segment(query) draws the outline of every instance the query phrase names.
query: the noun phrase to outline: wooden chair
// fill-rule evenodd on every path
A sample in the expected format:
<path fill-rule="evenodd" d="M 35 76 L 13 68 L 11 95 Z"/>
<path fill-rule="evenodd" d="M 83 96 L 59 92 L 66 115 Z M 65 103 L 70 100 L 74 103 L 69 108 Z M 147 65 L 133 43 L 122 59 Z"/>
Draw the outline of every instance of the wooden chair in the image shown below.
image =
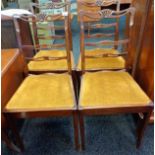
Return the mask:
<path fill-rule="evenodd" d="M 66 72 L 67 70 L 67 63 L 65 59 L 64 58 L 67 54 L 66 50 L 61 49 L 65 47 L 65 43 L 63 41 L 65 37 L 64 35 L 54 35 L 48 36 L 43 32 L 39 34 L 38 35 L 38 31 L 43 30 L 59 30 L 64 31 L 65 17 L 66 16 L 70 16 L 68 12 L 64 12 L 62 17 L 60 14 L 53 15 L 46 13 L 42 12 L 44 13 L 40 13 L 30 16 L 15 16 L 14 19 L 17 34 L 18 42 L 22 42 L 21 41 L 20 36 L 20 29 L 18 24 L 18 20 L 23 20 L 29 22 L 31 26 L 34 33 L 34 46 L 28 45 L 23 45 L 20 43 L 21 49 L 25 50 L 30 48 L 35 50 L 36 55 L 32 58 L 27 57 L 26 59 L 29 60 L 28 67 L 28 69 L 30 73 L 37 73 L 35 74 L 46 72 Z M 71 3 L 66 3 L 59 5 L 54 3 L 54 5 L 40 6 L 37 5 L 37 7 L 48 8 L 56 8 L 54 7 L 60 8 L 71 5 L 69 4 Z M 52 41 L 50 40 L 55 39 L 60 43 L 56 44 L 57 43 L 52 44 L 51 42 L 47 43 L 40 44 L 39 40 L 47 40 Z M 74 68 L 74 64 L 73 55 L 69 48 L 69 53 L 71 55 L 71 59 L 72 71 Z M 49 25 L 50 23 L 54 23 L 59 21 L 63 22 L 61 26 L 53 26 Z M 38 23 L 46 23 L 44 22 L 49 23 L 48 26 L 47 27 L 38 25 Z M 70 18 L 67 19 L 68 29 L 70 29 L 69 22 L 70 22 Z M 46 19 L 48 18 L 45 17 L 52 18 L 47 20 Z M 68 38 L 70 34 L 71 33 L 68 33 Z M 69 43 L 69 47 L 70 47 L 70 41 Z M 50 57 L 55 57 L 51 59 Z"/>
<path fill-rule="evenodd" d="M 121 69 L 125 68 L 125 62 L 122 56 L 118 57 L 106 57 L 98 56 L 106 53 L 112 54 L 115 53 L 119 53 L 118 49 L 117 51 L 118 46 L 116 44 L 113 49 L 104 49 L 102 48 L 88 49 L 85 51 L 87 55 L 93 55 L 93 57 L 86 58 L 85 67 L 86 70 L 96 70 L 109 69 L 114 70 L 119 68 Z M 88 33 L 89 34 L 85 35 L 85 39 L 89 40 L 91 39 L 98 38 L 105 38 L 105 40 L 108 38 L 112 38 L 116 41 L 118 40 L 119 36 L 119 18 L 117 18 L 113 21 L 109 23 L 104 23 L 106 22 L 98 23 L 98 22 L 102 22 L 94 18 L 89 18 L 86 16 L 84 16 L 83 19 L 84 25 L 87 25 L 83 28 L 88 29 Z M 109 8 L 114 5 L 116 5 L 116 10 L 119 11 L 120 11 L 120 5 L 123 3 L 119 1 L 121 0 L 117 0 L 105 1 L 101 0 L 91 1 L 91 2 L 83 0 L 79 2 L 80 6 L 82 6 L 82 5 L 88 8 L 97 7 L 97 6 L 103 8 Z M 113 27 L 115 30 L 115 32 L 106 33 L 100 32 L 102 33 L 91 33 L 91 30 L 95 30 L 108 29 Z M 81 55 L 80 55 L 77 67 L 77 71 L 81 71 Z"/>
<path fill-rule="evenodd" d="M 71 57 L 69 49 L 68 30 L 68 16 L 64 16 L 65 24 L 65 39 L 66 45 L 62 44 L 54 44 L 49 47 L 63 47 L 65 46 L 67 54 L 62 56 L 56 57 L 49 56 L 51 57 L 42 57 L 32 58 L 39 62 L 43 59 L 51 60 L 64 59 L 67 63 L 68 68 L 67 73 L 58 74 L 54 73 L 47 73 L 36 75 L 31 75 L 27 76 L 13 96 L 4 108 L 3 112 L 8 120 L 15 118 L 33 118 L 37 117 L 68 116 L 73 116 L 73 121 L 75 140 L 75 146 L 77 150 L 79 146 L 78 141 L 78 127 L 77 106 L 73 87 L 71 73 L 72 75 L 71 66 Z M 45 20 L 49 21 L 58 19 L 62 18 L 62 15 L 53 15 L 55 16 L 48 15 L 43 17 L 39 15 L 37 19 L 32 16 L 32 19 L 29 15 L 28 19 L 32 21 L 30 22 L 35 22 L 39 20 Z M 36 49 L 41 48 L 47 48 L 46 44 L 42 46 L 36 44 Z"/>
<path fill-rule="evenodd" d="M 96 12 L 90 12 L 80 11 L 80 18 L 81 22 L 80 27 L 81 31 L 80 44 L 82 72 L 80 94 L 78 106 L 80 121 L 80 129 L 82 148 L 84 149 L 85 145 L 84 120 L 84 116 L 91 115 L 105 115 L 127 113 L 144 113 L 144 117 L 139 126 L 137 131 L 137 147 L 139 147 L 141 143 L 142 137 L 150 116 L 153 109 L 153 105 L 151 100 L 149 98 L 139 86 L 130 74 L 126 71 L 129 67 L 126 62 L 126 67 L 123 71 L 118 68 L 118 71 L 113 71 L 108 69 L 103 71 L 91 72 L 86 71 L 86 58 L 91 58 L 94 56 L 88 55 L 85 51 L 85 46 L 95 46 L 112 45 L 129 44 L 130 39 L 129 41 L 130 35 L 128 39 L 114 41 L 108 40 L 97 42 L 89 42 L 85 43 L 84 40 L 85 35 L 84 32 L 84 26 L 83 19 L 85 16 L 91 18 L 100 20 L 103 18 L 119 18 L 128 14 L 130 15 L 130 26 L 134 25 L 133 24 L 135 8 L 131 7 L 121 11 L 115 11 L 107 9 Z M 119 57 L 127 53 L 127 51 L 120 53 L 103 53 L 97 57 L 112 58 Z M 127 58 L 126 61 L 127 63 Z"/>

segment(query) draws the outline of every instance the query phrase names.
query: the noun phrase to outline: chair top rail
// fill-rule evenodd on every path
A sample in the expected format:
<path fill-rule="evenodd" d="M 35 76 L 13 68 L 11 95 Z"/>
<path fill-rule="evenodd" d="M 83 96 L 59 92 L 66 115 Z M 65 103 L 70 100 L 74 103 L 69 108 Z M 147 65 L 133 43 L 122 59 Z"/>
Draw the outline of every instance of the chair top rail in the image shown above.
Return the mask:
<path fill-rule="evenodd" d="M 101 20 L 103 18 L 113 19 L 114 18 L 116 19 L 126 15 L 130 13 L 131 14 L 130 19 L 130 25 L 131 27 L 134 23 L 135 8 L 133 7 L 129 7 L 128 9 L 120 10 L 122 11 L 117 11 L 109 9 L 105 9 L 95 12 L 85 11 L 81 10 L 79 13 L 81 23 L 82 22 L 84 22 L 83 19 L 84 16 L 90 18 L 90 19 Z"/>
<path fill-rule="evenodd" d="M 79 3 L 85 6 L 90 7 L 94 7 L 99 6 L 97 7 L 105 6 L 109 6 L 115 4 L 120 4 L 120 0 L 97 0 L 94 2 L 90 2 L 86 1 L 88 2 L 84 1 L 80 1 Z"/>
<path fill-rule="evenodd" d="M 50 1 L 42 4 L 34 3 L 30 3 L 31 10 L 33 13 L 33 7 L 35 7 L 39 9 L 59 9 L 67 7 L 68 6 L 69 8 L 71 4 L 69 3 L 71 2 L 54 2 Z"/>
<path fill-rule="evenodd" d="M 57 14 L 53 15 L 45 13 L 39 13 L 35 15 L 31 14 L 33 15 L 14 15 L 14 18 L 17 18 L 27 22 L 52 22 L 64 19 L 65 21 L 65 16 L 69 16 L 68 15 L 67 11 L 66 14 L 62 13 L 63 14 Z"/>

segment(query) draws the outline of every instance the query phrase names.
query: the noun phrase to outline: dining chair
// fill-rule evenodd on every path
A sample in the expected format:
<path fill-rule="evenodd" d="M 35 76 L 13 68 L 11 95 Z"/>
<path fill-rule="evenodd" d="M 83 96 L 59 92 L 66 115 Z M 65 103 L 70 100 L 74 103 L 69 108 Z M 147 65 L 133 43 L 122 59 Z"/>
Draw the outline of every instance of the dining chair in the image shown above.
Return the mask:
<path fill-rule="evenodd" d="M 84 26 L 85 26 L 83 21 L 84 17 L 92 18 L 95 19 L 100 20 L 104 18 L 120 18 L 124 16 L 129 15 L 130 19 L 129 23 L 131 28 L 134 22 L 134 18 L 135 8 L 131 7 L 125 10 L 117 11 L 106 9 L 97 12 L 81 11 L 79 15 L 80 15 L 80 28 L 81 32 L 80 39 L 81 63 L 82 72 L 80 90 L 80 94 L 79 98 L 78 107 L 80 124 L 81 146 L 83 150 L 85 147 L 85 137 L 84 118 L 85 116 L 98 115 L 126 114 L 139 113 L 144 113 L 144 118 L 140 122 L 137 129 L 137 147 L 140 146 L 143 134 L 148 122 L 150 116 L 153 109 L 153 104 L 149 97 L 147 96 L 134 79 L 127 71 L 129 67 L 127 62 L 128 60 L 127 54 L 131 51 L 123 51 L 119 53 L 108 52 L 98 55 L 99 59 L 101 57 L 105 58 L 103 60 L 107 58 L 118 58 L 122 59 L 121 55 L 126 55 L 124 59 L 126 63 L 124 70 L 119 67 L 117 69 L 119 70 L 113 70 L 105 69 L 101 71 L 91 72 L 87 71 L 86 65 L 87 61 L 86 58 L 93 58 L 94 56 L 90 54 L 88 55 L 85 51 L 85 47 L 90 46 L 96 47 L 100 47 L 106 45 L 115 45 L 119 46 L 123 44 L 127 46 L 126 48 L 127 50 L 130 43 L 130 31 L 128 38 L 124 39 L 120 39 L 116 41 L 110 40 L 97 41 L 89 42 L 85 42 L 84 37 L 85 39 Z"/>
<path fill-rule="evenodd" d="M 119 68 L 121 69 L 125 68 L 125 63 L 124 59 L 121 55 L 118 57 L 106 57 L 98 56 L 106 53 L 112 54 L 117 53 L 119 53 L 117 44 L 112 47 L 114 48 L 109 49 L 103 48 L 105 49 L 101 48 L 86 49 L 85 52 L 91 57 L 87 58 L 86 57 L 85 64 L 86 70 L 92 71 L 97 70 L 109 69 L 114 70 Z M 108 20 L 108 22 L 104 22 L 108 19 L 104 18 L 102 22 L 96 18 L 93 18 L 83 17 L 84 28 L 89 30 L 87 36 L 85 33 L 85 41 L 96 39 L 105 38 L 106 41 L 108 39 L 106 38 L 111 38 L 116 41 L 119 39 L 119 18 L 111 19 L 113 21 Z M 79 2 L 80 6 L 84 6 L 88 8 L 96 7 L 107 8 L 105 9 L 111 8 L 111 6 L 115 5 L 116 7 L 114 10 L 120 11 L 120 7 L 121 5 L 120 0 L 116 0 L 104 1 L 102 0 L 88 1 L 83 0 Z M 81 67 L 81 53 L 79 59 L 76 70 L 80 72 L 82 68 Z M 109 31 L 108 31 L 105 33 L 103 33 L 105 30 L 110 30 L 110 34 Z M 86 18 L 88 19 L 90 20 L 86 20 Z M 114 32 L 113 34 L 113 30 L 114 28 Z M 93 30 L 92 32 L 91 34 L 91 30 Z M 87 21 L 91 20 L 90 21 L 90 22 Z M 93 31 L 96 30 L 95 32 Z M 96 32 L 97 30 L 97 34 Z"/>
<path fill-rule="evenodd" d="M 64 59 L 67 63 L 67 68 L 68 66 L 67 72 L 63 73 L 44 73 L 36 75 L 37 74 L 28 74 L 11 99 L 9 101 L 4 108 L 3 112 L 7 120 L 15 119 L 20 118 L 29 118 L 46 117 L 61 116 L 59 117 L 67 116 L 71 116 L 73 119 L 74 132 L 75 144 L 77 150 L 79 146 L 78 141 L 78 124 L 77 107 L 75 95 L 73 87 L 71 65 L 71 57 L 69 48 L 68 25 L 68 16 L 64 17 L 65 37 L 61 37 L 65 39 L 65 44 L 56 44 L 50 45 L 50 48 L 63 47 L 65 48 L 67 55 L 60 55 L 57 57 L 50 55 L 50 57 L 42 56 L 37 57 L 33 58 L 39 62 L 43 59 L 51 60 Z M 44 16 L 40 15 L 34 18 L 34 15 L 25 16 L 21 16 L 22 19 L 28 18 L 33 23 L 37 21 L 53 21 L 62 18 L 62 13 L 57 15 L 48 15 Z M 36 49 L 41 48 L 47 48 L 46 44 L 41 46 L 40 45 L 36 45 Z M 24 72 L 28 73 L 28 70 Z"/>
<path fill-rule="evenodd" d="M 61 49 L 65 47 L 65 45 L 64 41 L 65 35 L 61 33 L 63 33 L 64 29 L 65 16 L 70 16 L 69 12 L 64 12 L 57 14 L 53 15 L 47 12 L 40 12 L 42 13 L 34 14 L 28 18 L 25 16 L 14 16 L 14 21 L 17 34 L 18 41 L 21 48 L 22 49 L 34 49 L 35 53 L 34 57 L 27 57 L 25 58 L 29 61 L 28 66 L 28 68 L 29 72 L 34 74 L 49 72 L 66 72 L 67 70 L 67 61 L 62 58 L 66 57 L 67 53 L 65 49 Z M 29 23 L 31 28 L 32 28 L 34 41 L 34 46 L 21 44 L 21 37 L 19 24 L 18 20 L 23 20 Z M 49 3 L 48 4 L 39 6 L 41 5 L 36 4 L 32 4 L 38 8 L 63 8 L 68 6 L 69 8 L 70 4 L 70 3 L 57 4 Z M 44 30 L 48 30 L 52 31 L 53 30 L 58 30 L 63 32 L 58 34 L 52 35 L 46 34 L 45 35 Z M 69 48 L 69 54 L 71 55 L 71 67 L 73 71 L 74 69 L 74 63 L 73 54 Z M 68 27 L 69 30 L 70 28 L 69 23 L 70 19 L 69 17 L 67 21 Z M 60 24 L 54 25 L 50 23 L 55 23 L 61 21 L 61 26 Z M 45 20 L 47 15 L 49 19 L 51 15 L 51 19 Z M 52 39 L 55 39 L 54 43 L 50 43 Z M 61 18 L 55 18 L 60 15 L 61 14 L 63 15 L 59 17 Z M 71 42 L 69 40 L 69 47 L 70 47 Z M 52 62 L 50 57 L 55 57 L 52 60 Z M 48 23 L 45 27 L 44 23 Z M 70 34 L 71 33 L 68 33 L 68 39 Z M 49 39 L 49 42 L 44 41 Z M 36 21 L 35 18 L 39 18 Z"/>

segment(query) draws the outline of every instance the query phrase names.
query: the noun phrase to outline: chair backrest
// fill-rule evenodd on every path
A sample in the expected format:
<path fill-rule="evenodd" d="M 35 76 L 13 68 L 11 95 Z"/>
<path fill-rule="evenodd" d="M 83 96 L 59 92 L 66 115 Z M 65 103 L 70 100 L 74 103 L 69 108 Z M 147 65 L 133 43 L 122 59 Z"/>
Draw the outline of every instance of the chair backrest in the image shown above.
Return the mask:
<path fill-rule="evenodd" d="M 113 10 L 117 10 L 117 11 L 121 10 L 121 5 L 125 5 L 126 4 L 130 5 L 131 4 L 133 0 L 95 0 L 91 1 L 81 0 L 79 2 L 80 4 L 85 6 L 88 7 L 101 7 L 101 9 L 104 8 L 104 10 L 107 6 L 110 10 L 111 9 L 113 8 Z M 114 5 L 117 7 L 112 7 L 112 5 Z"/>
<path fill-rule="evenodd" d="M 79 15 L 80 17 L 80 31 L 81 29 L 80 36 L 80 43 L 81 61 L 81 67 L 84 74 L 85 70 L 85 58 L 89 58 L 104 57 L 114 57 L 123 56 L 125 55 L 127 59 L 127 56 L 128 52 L 126 51 L 121 52 L 123 53 L 111 54 L 107 53 L 95 56 L 86 56 L 85 53 L 85 47 L 89 47 L 89 46 L 93 47 L 108 46 L 115 46 L 124 45 L 128 46 L 130 36 L 130 32 L 128 38 L 119 40 L 120 39 L 113 41 L 114 40 L 103 39 L 105 40 L 94 42 L 96 41 L 90 42 L 87 41 L 85 44 L 85 39 L 88 38 L 96 38 L 103 37 L 103 35 L 101 34 L 85 35 L 85 24 L 84 19 L 85 17 L 93 19 L 98 21 L 98 22 L 104 19 L 118 19 L 122 17 L 123 16 L 130 15 L 130 21 L 129 23 L 130 27 L 133 26 L 134 22 L 135 7 L 131 7 L 129 8 L 124 10 L 118 11 L 111 10 L 109 9 L 105 9 L 95 12 L 84 11 L 80 11 Z M 101 28 L 103 28 L 107 26 L 103 24 L 102 24 L 96 24 L 94 27 Z M 93 28 L 93 24 L 92 26 Z"/>
<path fill-rule="evenodd" d="M 80 4 L 85 6 L 88 7 L 98 7 L 96 6 L 101 7 L 107 7 L 114 4 L 116 5 L 116 10 L 119 11 L 120 9 L 120 0 L 99 0 L 91 1 L 91 2 L 83 0 L 84 1 L 80 1 Z"/>
<path fill-rule="evenodd" d="M 103 29 L 114 28 L 115 30 L 115 32 L 114 33 L 104 34 L 103 33 L 101 34 L 96 35 L 99 37 L 114 37 L 114 40 L 118 40 L 119 36 L 119 20 L 117 19 L 110 24 L 108 23 L 107 25 L 106 23 L 101 26 L 101 24 L 99 27 L 98 23 L 95 27 L 95 23 L 94 22 L 93 26 L 89 26 L 92 25 L 89 23 L 93 21 L 97 21 L 99 19 L 93 19 L 92 17 L 92 19 L 86 17 L 87 18 L 86 22 L 87 20 L 89 21 L 88 19 L 91 19 L 89 20 L 91 21 L 86 24 L 85 29 L 89 30 L 88 31 L 88 36 L 86 37 L 89 37 L 90 31 L 96 27 L 96 28 L 105 28 Z M 101 7 L 101 11 L 103 8 L 107 8 L 110 9 L 110 6 L 115 5 L 116 5 L 116 10 L 119 11 L 120 11 L 120 4 L 121 4 L 120 0 L 100 0 L 88 1 L 82 0 L 79 2 L 80 6 L 84 6 L 88 8 L 97 7 Z M 83 20 L 85 20 L 85 17 L 84 18 Z M 114 47 L 117 48 L 117 46 Z"/>
<path fill-rule="evenodd" d="M 21 50 L 24 46 L 24 48 L 32 48 L 36 50 L 36 51 L 41 50 L 45 50 L 60 49 L 65 48 L 66 50 L 67 55 L 62 57 L 48 57 L 30 58 L 26 58 L 33 61 L 40 61 L 49 60 L 53 61 L 55 60 L 66 59 L 68 64 L 68 72 L 71 73 L 71 58 L 69 44 L 69 39 L 68 21 L 69 19 L 68 12 L 63 12 L 65 13 L 54 15 L 44 13 L 40 13 L 35 15 L 30 15 L 14 16 L 14 20 L 17 34 L 20 39 L 20 31 L 18 23 L 19 18 L 21 20 L 23 20 L 29 22 L 32 26 L 34 33 L 35 44 L 34 46 L 30 45 L 21 45 Z M 60 29 L 65 31 L 65 34 L 63 35 L 58 35 L 44 36 L 44 34 L 38 35 L 37 31 L 40 29 L 50 29 L 48 30 L 56 29 Z M 63 40 L 63 43 L 45 44 L 39 44 L 39 39 L 59 39 Z M 64 22 L 65 23 L 61 25 L 63 26 L 49 26 L 45 28 L 45 27 L 38 26 L 38 23 L 49 23 L 58 21 L 60 20 Z"/>

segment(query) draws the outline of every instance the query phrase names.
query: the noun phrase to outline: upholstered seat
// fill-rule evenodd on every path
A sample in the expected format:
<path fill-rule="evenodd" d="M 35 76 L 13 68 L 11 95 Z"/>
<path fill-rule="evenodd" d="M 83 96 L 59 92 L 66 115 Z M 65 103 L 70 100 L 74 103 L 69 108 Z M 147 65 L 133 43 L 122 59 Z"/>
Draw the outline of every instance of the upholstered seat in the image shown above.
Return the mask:
<path fill-rule="evenodd" d="M 123 57 L 119 56 L 120 57 L 110 57 L 94 58 L 86 58 L 85 61 L 85 69 L 87 70 L 104 69 L 109 69 L 124 68 L 125 66 L 125 61 Z M 86 56 L 93 56 L 106 53 L 114 54 L 118 53 L 118 51 L 114 49 L 95 49 L 91 50 L 86 50 L 85 53 Z M 77 67 L 77 70 L 81 70 L 81 55 L 80 55 Z"/>
<path fill-rule="evenodd" d="M 23 82 L 19 88 L 11 99 L 8 103 L 5 108 L 5 111 L 10 112 L 16 112 L 41 111 L 61 109 L 74 109 L 75 107 L 75 101 L 73 88 L 71 76 L 67 74 L 43 74 L 41 75 L 32 75 L 27 77 Z"/>
<path fill-rule="evenodd" d="M 85 73 L 82 78 L 79 107 L 82 109 L 89 108 L 108 108 L 115 107 L 113 108 L 120 107 L 129 107 L 144 106 L 148 105 L 151 101 L 130 75 L 126 72 L 118 72 L 114 71 L 112 72 L 103 72 L 89 73 Z"/>
<path fill-rule="evenodd" d="M 30 71 L 47 71 L 64 70 L 68 70 L 67 60 L 66 59 L 63 59 L 59 60 L 50 60 L 34 61 L 30 61 L 28 65 L 29 72 Z M 50 51 L 44 50 L 42 50 L 38 52 L 34 57 L 35 58 L 46 56 L 53 57 L 59 57 L 66 56 L 66 51 L 61 50 L 57 51 L 59 50 L 48 50 Z M 72 52 L 71 53 L 71 58 L 72 66 L 72 70 L 74 67 L 74 60 Z"/>

